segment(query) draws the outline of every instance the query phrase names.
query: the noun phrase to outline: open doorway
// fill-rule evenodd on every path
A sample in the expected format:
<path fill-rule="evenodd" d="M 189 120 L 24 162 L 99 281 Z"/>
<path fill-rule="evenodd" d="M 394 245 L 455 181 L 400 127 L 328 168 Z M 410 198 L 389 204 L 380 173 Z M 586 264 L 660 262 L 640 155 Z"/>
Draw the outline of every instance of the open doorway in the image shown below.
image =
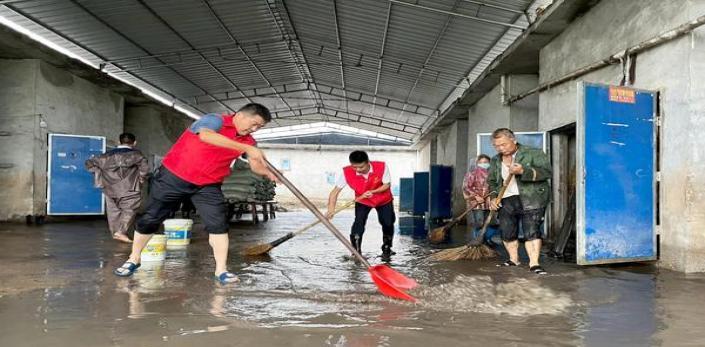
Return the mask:
<path fill-rule="evenodd" d="M 562 127 L 550 131 L 551 158 L 553 171 L 552 184 L 552 202 L 550 207 L 548 241 L 551 245 L 551 255 L 571 261 L 575 261 L 575 208 L 576 176 L 576 123 L 571 123 Z"/>

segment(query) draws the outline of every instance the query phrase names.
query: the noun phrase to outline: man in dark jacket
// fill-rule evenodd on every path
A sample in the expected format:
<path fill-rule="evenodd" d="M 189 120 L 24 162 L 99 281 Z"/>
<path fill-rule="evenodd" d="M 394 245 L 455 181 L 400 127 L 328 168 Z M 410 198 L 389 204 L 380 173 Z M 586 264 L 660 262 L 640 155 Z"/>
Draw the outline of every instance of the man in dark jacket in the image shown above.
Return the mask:
<path fill-rule="evenodd" d="M 542 233 L 541 226 L 544 220 L 545 211 L 550 199 L 550 189 L 549 180 L 551 176 L 551 166 L 548 156 L 541 150 L 524 146 L 518 143 L 513 132 L 506 128 L 501 128 L 494 131 L 492 135 L 493 145 L 498 153 L 491 161 L 488 179 L 492 201 L 489 209 L 497 210 L 503 242 L 510 258 L 500 266 L 519 266 L 518 251 L 518 234 L 520 224 L 524 235 L 526 250 L 530 261 L 529 270 L 537 274 L 546 274 L 545 270 L 539 264 L 540 253 L 542 242 Z M 513 175 L 500 202 L 496 199 L 505 179 L 511 174 Z"/>
<path fill-rule="evenodd" d="M 90 158 L 85 163 L 87 170 L 95 174 L 95 186 L 102 189 L 106 197 L 106 209 L 109 228 L 114 239 L 127 243 L 131 243 L 127 233 L 135 218 L 136 211 L 141 206 L 141 190 L 149 172 L 149 167 L 147 159 L 139 150 L 135 149 L 136 139 L 132 133 L 124 133 L 119 136 L 120 145 L 104 154 Z"/>

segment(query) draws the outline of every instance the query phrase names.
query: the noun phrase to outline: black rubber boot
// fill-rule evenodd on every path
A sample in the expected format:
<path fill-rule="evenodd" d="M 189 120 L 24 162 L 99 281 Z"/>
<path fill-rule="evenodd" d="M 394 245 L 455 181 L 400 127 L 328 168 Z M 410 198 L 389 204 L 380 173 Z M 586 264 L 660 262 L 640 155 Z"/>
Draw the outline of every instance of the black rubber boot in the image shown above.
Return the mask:
<path fill-rule="evenodd" d="M 384 257 L 389 257 L 396 254 L 393 250 L 392 252 L 392 246 L 393 236 L 383 236 L 382 255 Z"/>
<path fill-rule="evenodd" d="M 362 254 L 361 250 L 362 236 L 363 235 L 351 234 L 350 237 L 350 241 L 353 247 L 358 253 Z"/>

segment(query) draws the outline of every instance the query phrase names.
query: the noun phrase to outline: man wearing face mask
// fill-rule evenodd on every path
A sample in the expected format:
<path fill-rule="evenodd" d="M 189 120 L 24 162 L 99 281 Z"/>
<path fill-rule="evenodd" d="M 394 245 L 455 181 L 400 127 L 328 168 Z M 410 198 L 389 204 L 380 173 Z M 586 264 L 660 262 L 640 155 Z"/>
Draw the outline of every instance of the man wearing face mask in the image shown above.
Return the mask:
<path fill-rule="evenodd" d="M 347 185 L 351 187 L 355 193 L 356 200 L 355 209 L 355 219 L 351 231 L 350 238 L 351 244 L 361 254 L 362 237 L 365 231 L 365 225 L 370 211 L 374 208 L 377 212 L 378 220 L 382 227 L 383 235 L 382 256 L 387 258 L 395 254 L 392 250 L 392 244 L 394 232 L 395 215 L 391 190 L 391 177 L 387 165 L 380 161 L 370 161 L 366 152 L 362 151 L 353 151 L 349 156 L 350 165 L 343 168 L 343 172 L 338 178 L 336 185 L 330 193 L 328 203 L 327 215 L 330 219 L 334 212 L 338 196 L 342 189 Z"/>
<path fill-rule="evenodd" d="M 190 199 L 205 224 L 205 229 L 209 234 L 209 243 L 212 247 L 215 263 L 214 275 L 216 280 L 224 284 L 237 282 L 238 278 L 227 270 L 227 260 L 229 243 L 226 204 L 221 188 L 222 181 L 230 174 L 230 163 L 243 154 L 247 154 L 252 171 L 276 181 L 276 177 L 268 170 L 264 155 L 255 145 L 255 140 L 250 134 L 258 130 L 271 120 L 271 114 L 265 106 L 253 103 L 244 106 L 235 113 L 226 115 L 206 114 L 185 130 L 163 159 L 162 166 L 155 175 L 151 185 L 149 200 L 144 215 L 137 220 L 132 251 L 127 261 L 113 272 L 119 276 L 131 276 L 140 265 L 141 252 L 160 225 L 183 199 Z"/>
<path fill-rule="evenodd" d="M 492 133 L 492 142 L 498 154 L 491 159 L 488 181 L 492 200 L 489 209 L 498 211 L 498 216 L 503 243 L 509 255 L 509 259 L 499 266 L 519 266 L 518 249 L 518 232 L 521 225 L 525 240 L 525 246 L 529 259 L 529 270 L 540 275 L 547 273 L 539 264 L 540 253 L 542 242 L 542 232 L 541 227 L 549 200 L 550 189 L 549 182 L 551 175 L 551 166 L 548 156 L 541 150 L 525 146 L 518 143 L 514 134 L 509 128 L 499 128 Z M 509 174 L 513 174 L 514 178 L 510 182 L 501 201 L 495 201 L 498 193 Z"/>

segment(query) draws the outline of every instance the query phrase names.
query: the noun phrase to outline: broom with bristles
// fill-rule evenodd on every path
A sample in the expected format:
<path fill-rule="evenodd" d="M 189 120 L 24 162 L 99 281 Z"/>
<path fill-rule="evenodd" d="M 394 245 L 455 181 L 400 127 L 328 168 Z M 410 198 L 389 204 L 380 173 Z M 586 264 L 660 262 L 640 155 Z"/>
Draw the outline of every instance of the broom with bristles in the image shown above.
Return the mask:
<path fill-rule="evenodd" d="M 478 204 L 477 202 L 474 206 L 469 207 L 460 215 L 456 217 L 446 224 L 446 225 L 435 228 L 429 232 L 428 237 L 429 241 L 433 243 L 438 243 L 443 241 L 446 237 L 447 233 L 452 227 L 465 218 L 465 216 L 473 210 Z"/>
<path fill-rule="evenodd" d="M 470 260 L 477 260 L 481 259 L 492 258 L 496 256 L 496 252 L 483 243 L 484 235 L 489 224 L 497 211 L 491 210 L 486 219 L 479 235 L 474 239 L 464 246 L 443 250 L 435 253 L 428 257 L 432 260 L 441 261 L 454 261 L 463 259 Z M 514 175 L 510 173 L 507 178 L 504 180 L 503 185 L 495 201 L 497 203 L 501 200 L 506 190 Z"/>
<path fill-rule="evenodd" d="M 277 246 L 287 241 L 295 236 L 304 232 L 312 228 L 320 223 L 320 220 L 315 220 L 317 221 L 311 223 L 300 229 L 296 231 L 288 233 L 285 235 L 271 242 L 252 246 L 246 248 L 243 253 L 248 256 L 256 256 L 263 255 L 267 253 L 272 249 Z M 350 201 L 341 206 L 334 211 L 333 215 L 334 215 L 354 205 L 356 201 Z"/>

